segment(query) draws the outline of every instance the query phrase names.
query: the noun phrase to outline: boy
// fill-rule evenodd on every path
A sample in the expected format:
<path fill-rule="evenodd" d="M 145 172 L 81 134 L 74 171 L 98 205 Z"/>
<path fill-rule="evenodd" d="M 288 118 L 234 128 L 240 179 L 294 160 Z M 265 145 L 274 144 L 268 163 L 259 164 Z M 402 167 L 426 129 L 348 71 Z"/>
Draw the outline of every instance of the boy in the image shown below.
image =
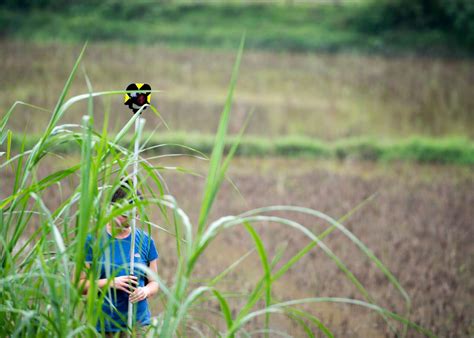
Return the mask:
<path fill-rule="evenodd" d="M 105 313 L 103 325 L 99 320 L 96 327 L 99 332 L 103 331 L 106 337 L 111 337 L 116 334 L 124 338 L 127 334 L 128 300 L 135 304 L 134 319 L 135 327 L 138 326 L 138 332 L 146 332 L 146 326 L 150 324 L 150 311 L 148 305 L 147 298 L 153 297 L 158 291 L 159 287 L 157 282 L 150 280 L 145 286 L 146 276 L 136 265 L 134 275 L 129 275 L 130 263 L 130 251 L 132 235 L 132 230 L 130 226 L 130 220 L 128 215 L 116 216 L 113 223 L 106 225 L 107 234 L 100 252 L 101 256 L 97 257 L 99 278 L 96 282 L 99 290 L 107 293 L 101 310 Z M 157 273 L 157 262 L 158 254 L 153 239 L 143 230 L 136 228 L 135 249 L 134 257 L 136 263 L 147 265 L 153 272 Z M 111 203 L 126 203 L 130 196 L 130 185 L 124 183 L 114 192 Z M 86 256 L 86 267 L 90 268 L 94 258 L 92 249 L 94 238 L 89 234 L 85 243 Z M 84 293 L 91 287 L 84 272 L 80 279 L 84 284 Z M 107 279 L 110 275 L 116 276 L 110 284 L 110 289 L 106 289 Z M 111 264 L 106 264 L 107 260 Z"/>

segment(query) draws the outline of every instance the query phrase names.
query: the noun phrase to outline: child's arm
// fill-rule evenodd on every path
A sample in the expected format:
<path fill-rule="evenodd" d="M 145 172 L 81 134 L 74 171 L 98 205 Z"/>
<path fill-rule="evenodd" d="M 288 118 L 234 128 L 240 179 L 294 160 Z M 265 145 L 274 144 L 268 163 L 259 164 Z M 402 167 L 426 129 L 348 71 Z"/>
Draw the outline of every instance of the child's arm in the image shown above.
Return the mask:
<path fill-rule="evenodd" d="M 154 281 L 152 276 L 149 275 L 148 278 L 149 282 L 146 286 L 137 288 L 130 296 L 130 301 L 133 303 L 141 301 L 148 298 L 152 297 L 157 294 L 159 290 L 159 286 L 158 282 Z M 157 259 L 150 261 L 149 267 L 156 275 L 157 273 Z"/>
<path fill-rule="evenodd" d="M 152 276 L 149 276 L 149 283 L 144 287 L 148 289 L 148 297 L 152 297 L 156 295 L 157 294 L 159 290 L 159 286 L 158 282 L 154 280 Z M 157 273 L 157 259 L 156 259 L 150 262 L 150 270 L 152 270 L 156 275 Z"/>
<path fill-rule="evenodd" d="M 97 286 L 98 289 L 102 289 L 108 285 L 106 284 L 111 284 L 110 286 L 116 289 L 124 291 L 130 294 L 135 291 L 135 287 L 132 284 L 138 285 L 138 281 L 136 276 L 120 276 L 113 279 L 112 283 L 108 283 L 108 278 L 100 279 L 96 280 Z M 83 294 L 87 294 L 87 293 L 91 286 L 86 274 L 83 270 L 81 273 L 79 280 L 80 285 L 83 287 Z M 91 264 L 85 263 L 87 269 L 89 269 Z"/>

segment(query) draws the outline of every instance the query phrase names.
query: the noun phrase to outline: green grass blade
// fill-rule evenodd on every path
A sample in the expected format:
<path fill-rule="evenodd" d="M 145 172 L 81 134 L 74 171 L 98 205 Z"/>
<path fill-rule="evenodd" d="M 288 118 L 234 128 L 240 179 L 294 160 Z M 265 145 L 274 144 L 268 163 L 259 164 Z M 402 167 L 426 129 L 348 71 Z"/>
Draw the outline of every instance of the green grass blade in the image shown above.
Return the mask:
<path fill-rule="evenodd" d="M 205 185 L 203 198 L 200 211 L 198 223 L 198 235 L 203 232 L 207 218 L 218 188 L 217 181 L 217 177 L 220 166 L 225 144 L 225 139 L 229 121 L 230 113 L 234 90 L 237 82 L 238 73 L 243 52 L 245 37 L 242 37 L 239 49 L 234 66 L 226 101 L 220 120 L 210 161 L 209 170 Z"/>
<path fill-rule="evenodd" d="M 218 300 L 220 304 L 223 315 L 226 322 L 227 328 L 229 329 L 231 328 L 233 323 L 232 316 L 229 306 L 226 300 L 225 299 L 217 290 L 213 289 L 212 292 L 215 295 Z"/>
<path fill-rule="evenodd" d="M 244 221 L 243 223 L 246 229 L 250 234 L 255 243 L 264 271 L 266 296 L 265 294 L 265 305 L 268 307 L 271 303 L 271 291 L 272 279 L 270 266 L 264 245 L 260 237 L 250 224 L 249 222 Z M 267 313 L 265 319 L 265 329 L 269 329 L 269 325 L 270 315 L 271 314 Z"/>

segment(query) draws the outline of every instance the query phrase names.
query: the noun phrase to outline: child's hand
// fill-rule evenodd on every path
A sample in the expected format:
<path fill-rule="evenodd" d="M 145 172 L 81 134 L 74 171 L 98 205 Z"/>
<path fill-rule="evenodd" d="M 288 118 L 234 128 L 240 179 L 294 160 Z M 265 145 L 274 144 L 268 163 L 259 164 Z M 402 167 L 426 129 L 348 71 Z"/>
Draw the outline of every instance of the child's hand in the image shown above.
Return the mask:
<path fill-rule="evenodd" d="M 135 289 L 135 290 L 129 297 L 129 299 L 131 303 L 135 303 L 143 300 L 147 298 L 149 293 L 147 288 L 145 287 L 139 287 Z"/>
<path fill-rule="evenodd" d="M 135 276 L 129 275 L 131 276 L 121 276 L 114 278 L 113 285 L 111 286 L 116 289 L 121 290 L 130 294 L 136 290 L 136 286 L 138 285 L 138 280 L 136 276 Z"/>

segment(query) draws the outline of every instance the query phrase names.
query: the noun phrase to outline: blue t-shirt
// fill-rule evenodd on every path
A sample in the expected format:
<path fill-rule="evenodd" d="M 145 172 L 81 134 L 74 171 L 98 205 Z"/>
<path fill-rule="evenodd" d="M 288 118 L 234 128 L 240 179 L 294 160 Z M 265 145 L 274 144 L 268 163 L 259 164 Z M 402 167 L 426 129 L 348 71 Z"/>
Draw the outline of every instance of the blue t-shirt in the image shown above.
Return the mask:
<path fill-rule="evenodd" d="M 115 238 L 107 232 L 99 251 L 101 256 L 97 259 L 100 278 L 102 279 L 112 275 L 116 277 L 130 274 L 130 261 L 131 233 L 126 238 L 120 239 Z M 129 296 L 126 292 L 113 288 L 109 288 L 105 297 L 102 310 L 106 314 L 104 321 L 104 328 L 105 332 L 113 332 L 125 330 L 126 328 L 128 312 L 128 302 Z M 140 263 L 148 266 L 150 262 L 158 258 L 158 253 L 153 240 L 147 233 L 137 227 L 135 239 L 135 264 Z M 142 325 L 146 325 L 150 324 L 150 313 L 146 299 L 134 304 L 134 319 Z M 92 263 L 93 259 L 92 245 L 93 237 L 88 234 L 85 246 L 86 252 L 86 263 Z M 146 275 L 136 264 L 134 270 L 134 275 L 138 277 L 139 287 L 145 286 L 145 281 Z M 100 320 L 96 326 L 98 331 L 102 330 Z M 112 319 L 108 321 L 108 315 Z"/>

